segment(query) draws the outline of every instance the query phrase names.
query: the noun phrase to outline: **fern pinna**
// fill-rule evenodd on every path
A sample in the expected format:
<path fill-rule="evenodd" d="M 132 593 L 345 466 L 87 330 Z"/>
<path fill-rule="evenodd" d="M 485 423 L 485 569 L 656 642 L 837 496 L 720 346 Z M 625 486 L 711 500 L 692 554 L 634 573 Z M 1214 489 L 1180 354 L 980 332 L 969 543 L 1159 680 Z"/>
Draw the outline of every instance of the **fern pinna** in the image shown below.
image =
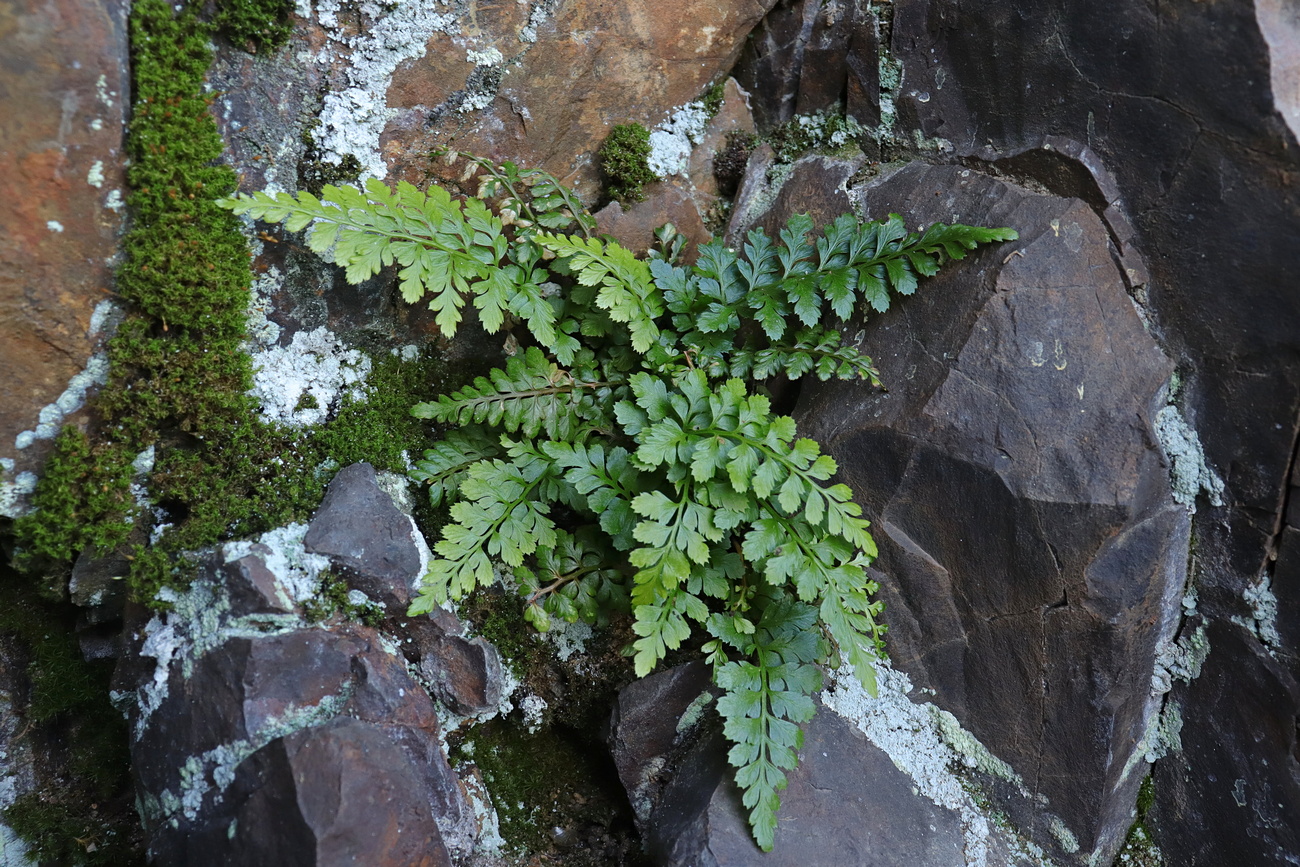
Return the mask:
<path fill-rule="evenodd" d="M 427 300 L 444 335 L 453 336 L 469 302 L 488 332 L 519 326 L 525 348 L 488 376 L 411 410 L 453 429 L 411 474 L 451 510 L 412 615 L 509 576 L 533 625 L 545 631 L 555 618 L 599 623 L 616 611 L 631 611 L 636 639 L 629 651 L 641 677 L 702 628 L 736 774 L 758 845 L 771 849 L 780 797 L 821 686 L 819 665 L 845 660 L 871 691 L 883 631 L 866 568 L 877 551 L 849 488 L 833 482 L 837 465 L 787 417 L 775 414 L 761 382 L 775 375 L 878 379 L 870 358 L 842 340 L 837 326 L 862 305 L 884 312 L 893 293 L 911 294 L 923 278 L 982 243 L 1015 239 L 1015 231 L 940 224 L 909 233 L 898 216 L 870 223 L 845 214 L 817 234 L 808 216 L 794 216 L 775 241 L 754 230 L 738 252 L 715 240 L 701 246 L 694 266 L 679 264 L 681 239 L 662 231 L 660 248 L 645 259 L 594 232 L 594 221 L 574 196 L 546 173 L 471 158 L 481 195 L 459 201 L 443 189 L 366 182 L 364 189 L 326 186 L 322 196 L 256 193 L 224 201 L 236 213 L 306 231 L 310 249 L 333 259 L 354 283 L 395 264 L 406 301 Z"/>

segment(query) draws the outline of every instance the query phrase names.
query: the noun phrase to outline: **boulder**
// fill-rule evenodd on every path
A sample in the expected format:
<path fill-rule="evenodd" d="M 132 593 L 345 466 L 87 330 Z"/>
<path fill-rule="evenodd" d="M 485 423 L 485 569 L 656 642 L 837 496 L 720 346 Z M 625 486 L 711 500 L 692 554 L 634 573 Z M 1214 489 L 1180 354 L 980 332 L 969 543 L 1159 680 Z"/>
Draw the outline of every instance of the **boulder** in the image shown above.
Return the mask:
<path fill-rule="evenodd" d="M 132 638 L 115 675 L 117 689 L 130 698 L 131 754 L 150 854 L 155 863 L 248 863 L 278 852 L 288 864 L 450 864 L 451 852 L 468 852 L 478 834 L 478 824 L 463 788 L 446 762 L 435 705 L 408 671 L 405 660 L 374 629 L 346 624 L 329 628 L 308 626 L 295 614 L 247 603 L 247 588 L 225 589 L 231 577 L 264 574 L 269 599 L 285 597 L 283 551 L 277 567 L 265 545 L 244 545 L 228 563 L 215 554 L 187 593 L 173 600 L 174 611 L 143 622 L 142 612 L 129 611 Z"/>
<path fill-rule="evenodd" d="M 1098 214 L 1083 200 L 1041 194 L 960 166 L 912 164 L 854 190 L 872 219 L 900 212 L 910 228 L 938 221 L 1014 227 L 1021 240 L 983 251 L 965 263 L 950 266 L 884 315 L 859 318 L 846 327 L 875 360 L 887 392 L 851 381 L 806 386 L 796 413 L 802 433 L 816 438 L 836 460 L 873 523 L 890 658 L 1022 779 L 1031 796 L 1000 803 L 1035 842 L 1066 863 L 1109 860 L 1123 841 L 1144 765 L 1142 739 L 1160 707 L 1150 692 L 1157 648 L 1176 629 L 1188 547 L 1189 515 L 1172 497 L 1166 460 L 1156 443 L 1154 416 L 1165 404 L 1172 365 L 1145 327 L 1112 254 L 1110 235 Z M 1052 832 L 1051 816 L 1069 833 Z"/>

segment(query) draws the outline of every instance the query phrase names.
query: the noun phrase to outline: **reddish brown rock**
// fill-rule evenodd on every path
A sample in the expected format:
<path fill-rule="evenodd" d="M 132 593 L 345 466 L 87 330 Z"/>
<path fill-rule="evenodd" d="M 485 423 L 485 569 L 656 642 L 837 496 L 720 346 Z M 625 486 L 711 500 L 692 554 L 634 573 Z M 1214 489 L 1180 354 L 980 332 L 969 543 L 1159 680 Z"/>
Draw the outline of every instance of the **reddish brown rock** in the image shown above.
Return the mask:
<path fill-rule="evenodd" d="M 625 4 L 587 3 L 565 4 L 536 29 L 536 40 L 516 64 L 507 64 L 502 72 L 480 72 L 474 86 L 496 92 L 494 100 L 480 112 L 462 113 L 445 104 L 454 90 L 467 88 L 470 70 L 460 73 L 447 57 L 464 58 L 464 50 L 445 34 L 435 34 L 429 43 L 428 61 L 418 61 L 395 78 L 397 101 L 413 107 L 399 112 L 385 132 L 382 146 L 396 175 L 419 181 L 431 169 L 426 155 L 432 146 L 446 146 L 498 160 L 508 159 L 547 169 L 574 187 L 588 201 L 596 200 L 600 177 L 594 154 L 613 125 L 636 122 L 652 127 L 665 119 L 670 110 L 696 99 L 704 88 L 731 68 L 749 32 L 776 1 L 686 4 L 665 15 L 661 6 L 640 0 Z"/>
<path fill-rule="evenodd" d="M 688 241 L 686 257 L 693 260 L 695 247 L 710 237 L 691 194 L 684 183 L 675 179 L 647 187 L 647 199 L 625 208 L 618 202 L 610 203 L 596 215 L 599 233 L 612 235 L 620 244 L 642 256 L 655 242 L 654 231 L 666 223 L 671 223 Z"/>
<path fill-rule="evenodd" d="M 83 370 L 94 346 L 88 330 L 95 305 L 110 296 L 110 262 L 122 224 L 122 209 L 111 207 L 123 197 L 122 143 L 125 106 L 129 91 L 126 57 L 126 3 L 117 0 L 101 3 L 56 0 L 39 6 L 3 0 L 0 5 L 0 136 L 0 198 L 6 205 L 0 212 L 0 402 L 0 457 L 20 457 L 14 438 L 46 419 L 57 425 L 58 418 L 40 419 L 41 409 L 58 400 L 72 378 Z"/>

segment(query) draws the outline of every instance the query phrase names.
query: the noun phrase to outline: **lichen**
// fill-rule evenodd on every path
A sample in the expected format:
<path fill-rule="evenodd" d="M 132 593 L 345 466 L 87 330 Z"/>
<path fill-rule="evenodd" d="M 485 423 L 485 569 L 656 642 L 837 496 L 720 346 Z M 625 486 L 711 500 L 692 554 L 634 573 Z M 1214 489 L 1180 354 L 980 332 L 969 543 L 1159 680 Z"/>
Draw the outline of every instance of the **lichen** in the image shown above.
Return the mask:
<path fill-rule="evenodd" d="M 1212 505 L 1223 506 L 1224 482 L 1208 465 L 1198 436 L 1175 406 L 1170 405 L 1162 408 L 1157 414 L 1155 424 L 1156 436 L 1170 464 L 1172 494 L 1175 501 L 1192 509 L 1198 494 L 1204 492 Z"/>
<path fill-rule="evenodd" d="M 972 782 L 959 776 L 955 771 L 967 766 L 964 756 L 955 751 L 940 734 L 940 713 L 929 703 L 915 703 L 907 696 L 912 689 L 911 679 L 884 663 L 877 663 L 878 693 L 873 697 L 863 688 L 846 663 L 832 676 L 821 696 L 823 704 L 855 725 L 874 744 L 888 754 L 896 766 L 910 777 L 918 793 L 939 806 L 957 814 L 965 840 L 965 861 L 968 866 L 989 864 L 992 841 L 996 834 L 1019 862 L 1043 865 L 1048 863 L 1040 848 L 998 827 L 981 804 L 971 793 Z"/>
<path fill-rule="evenodd" d="M 1282 639 L 1277 629 L 1278 601 L 1271 588 L 1271 578 L 1265 574 L 1258 581 L 1247 586 L 1243 592 L 1243 599 L 1250 609 L 1251 614 L 1249 619 L 1238 616 L 1232 617 L 1232 621 L 1250 630 L 1265 646 L 1272 655 L 1282 649 Z"/>
<path fill-rule="evenodd" d="M 320 116 L 322 127 L 319 138 L 322 161 L 340 165 L 349 155 L 359 162 L 362 177 L 384 178 L 388 172 L 378 145 L 380 136 L 393 111 L 387 107 L 386 96 L 393 74 L 401 63 L 424 56 L 429 38 L 436 32 L 453 33 L 460 31 L 453 14 L 432 11 L 434 4 L 410 0 L 400 0 L 354 37 L 336 35 L 336 39 L 351 49 L 346 74 L 348 84 L 342 90 L 326 93 Z M 323 4 L 316 12 L 320 24 L 330 30 L 337 26 L 336 10 Z"/>

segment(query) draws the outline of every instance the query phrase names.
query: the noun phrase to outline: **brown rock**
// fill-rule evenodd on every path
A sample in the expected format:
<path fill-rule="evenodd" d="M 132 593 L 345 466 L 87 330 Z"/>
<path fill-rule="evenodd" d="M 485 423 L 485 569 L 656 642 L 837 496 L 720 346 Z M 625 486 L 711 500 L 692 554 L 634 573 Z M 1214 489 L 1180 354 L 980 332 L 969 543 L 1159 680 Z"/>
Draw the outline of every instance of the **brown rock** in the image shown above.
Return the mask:
<path fill-rule="evenodd" d="M 0 312 L 0 406 L 0 457 L 21 457 L 14 440 L 22 431 L 37 431 L 39 422 L 51 422 L 39 433 L 53 435 L 64 412 L 40 417 L 42 408 L 56 401 L 86 364 L 95 343 L 88 330 L 95 305 L 109 297 L 112 258 L 122 226 L 122 210 L 108 207 L 123 196 L 123 122 L 130 91 L 126 57 L 126 2 L 97 3 L 60 0 L 38 6 L 5 0 L 0 5 L 0 108 L 0 161 L 4 166 L 0 180 Z"/>
<path fill-rule="evenodd" d="M 502 682 L 501 661 L 496 648 L 481 637 L 467 639 L 454 635 L 442 635 L 421 646 L 420 671 L 427 679 L 437 696 L 456 714 L 471 715 L 496 707 L 501 700 Z"/>
<path fill-rule="evenodd" d="M 643 254 L 655 244 L 654 232 L 666 223 L 671 223 L 688 241 L 685 257 L 693 262 L 696 246 L 708 240 L 710 235 L 702 220 L 694 198 L 683 182 L 676 179 L 670 179 L 647 188 L 647 198 L 625 209 L 619 202 L 612 202 L 596 214 L 598 232 L 612 236 L 621 244 L 639 255 Z"/>
<path fill-rule="evenodd" d="M 713 206 L 719 193 L 714 168 L 715 155 L 727 146 L 728 138 L 737 133 L 755 134 L 756 129 L 750 103 L 750 95 L 732 78 L 728 78 L 724 87 L 722 103 L 717 113 L 707 125 L 699 143 L 691 154 L 689 177 L 696 193 L 697 202 L 703 212 Z"/>
<path fill-rule="evenodd" d="M 399 76 L 399 100 L 413 107 L 400 111 L 386 129 L 383 146 L 396 176 L 423 180 L 430 168 L 426 155 L 433 146 L 449 147 L 497 160 L 512 159 L 524 165 L 545 168 L 575 188 L 589 202 L 598 198 L 599 172 L 593 155 L 613 125 L 635 121 L 651 127 L 664 120 L 671 109 L 694 100 L 710 82 L 731 68 L 747 35 L 776 0 L 752 3 L 686 4 L 664 15 L 662 7 L 642 0 L 630 4 L 590 3 L 564 4 L 537 29 L 537 39 L 515 64 L 507 64 L 497 83 L 480 81 L 477 85 L 495 89 L 495 100 L 480 112 L 464 114 L 442 106 L 459 78 L 451 61 L 435 58 L 424 90 L 414 69 Z M 449 48 L 447 36 L 435 34 L 428 55 L 464 50 Z"/>

